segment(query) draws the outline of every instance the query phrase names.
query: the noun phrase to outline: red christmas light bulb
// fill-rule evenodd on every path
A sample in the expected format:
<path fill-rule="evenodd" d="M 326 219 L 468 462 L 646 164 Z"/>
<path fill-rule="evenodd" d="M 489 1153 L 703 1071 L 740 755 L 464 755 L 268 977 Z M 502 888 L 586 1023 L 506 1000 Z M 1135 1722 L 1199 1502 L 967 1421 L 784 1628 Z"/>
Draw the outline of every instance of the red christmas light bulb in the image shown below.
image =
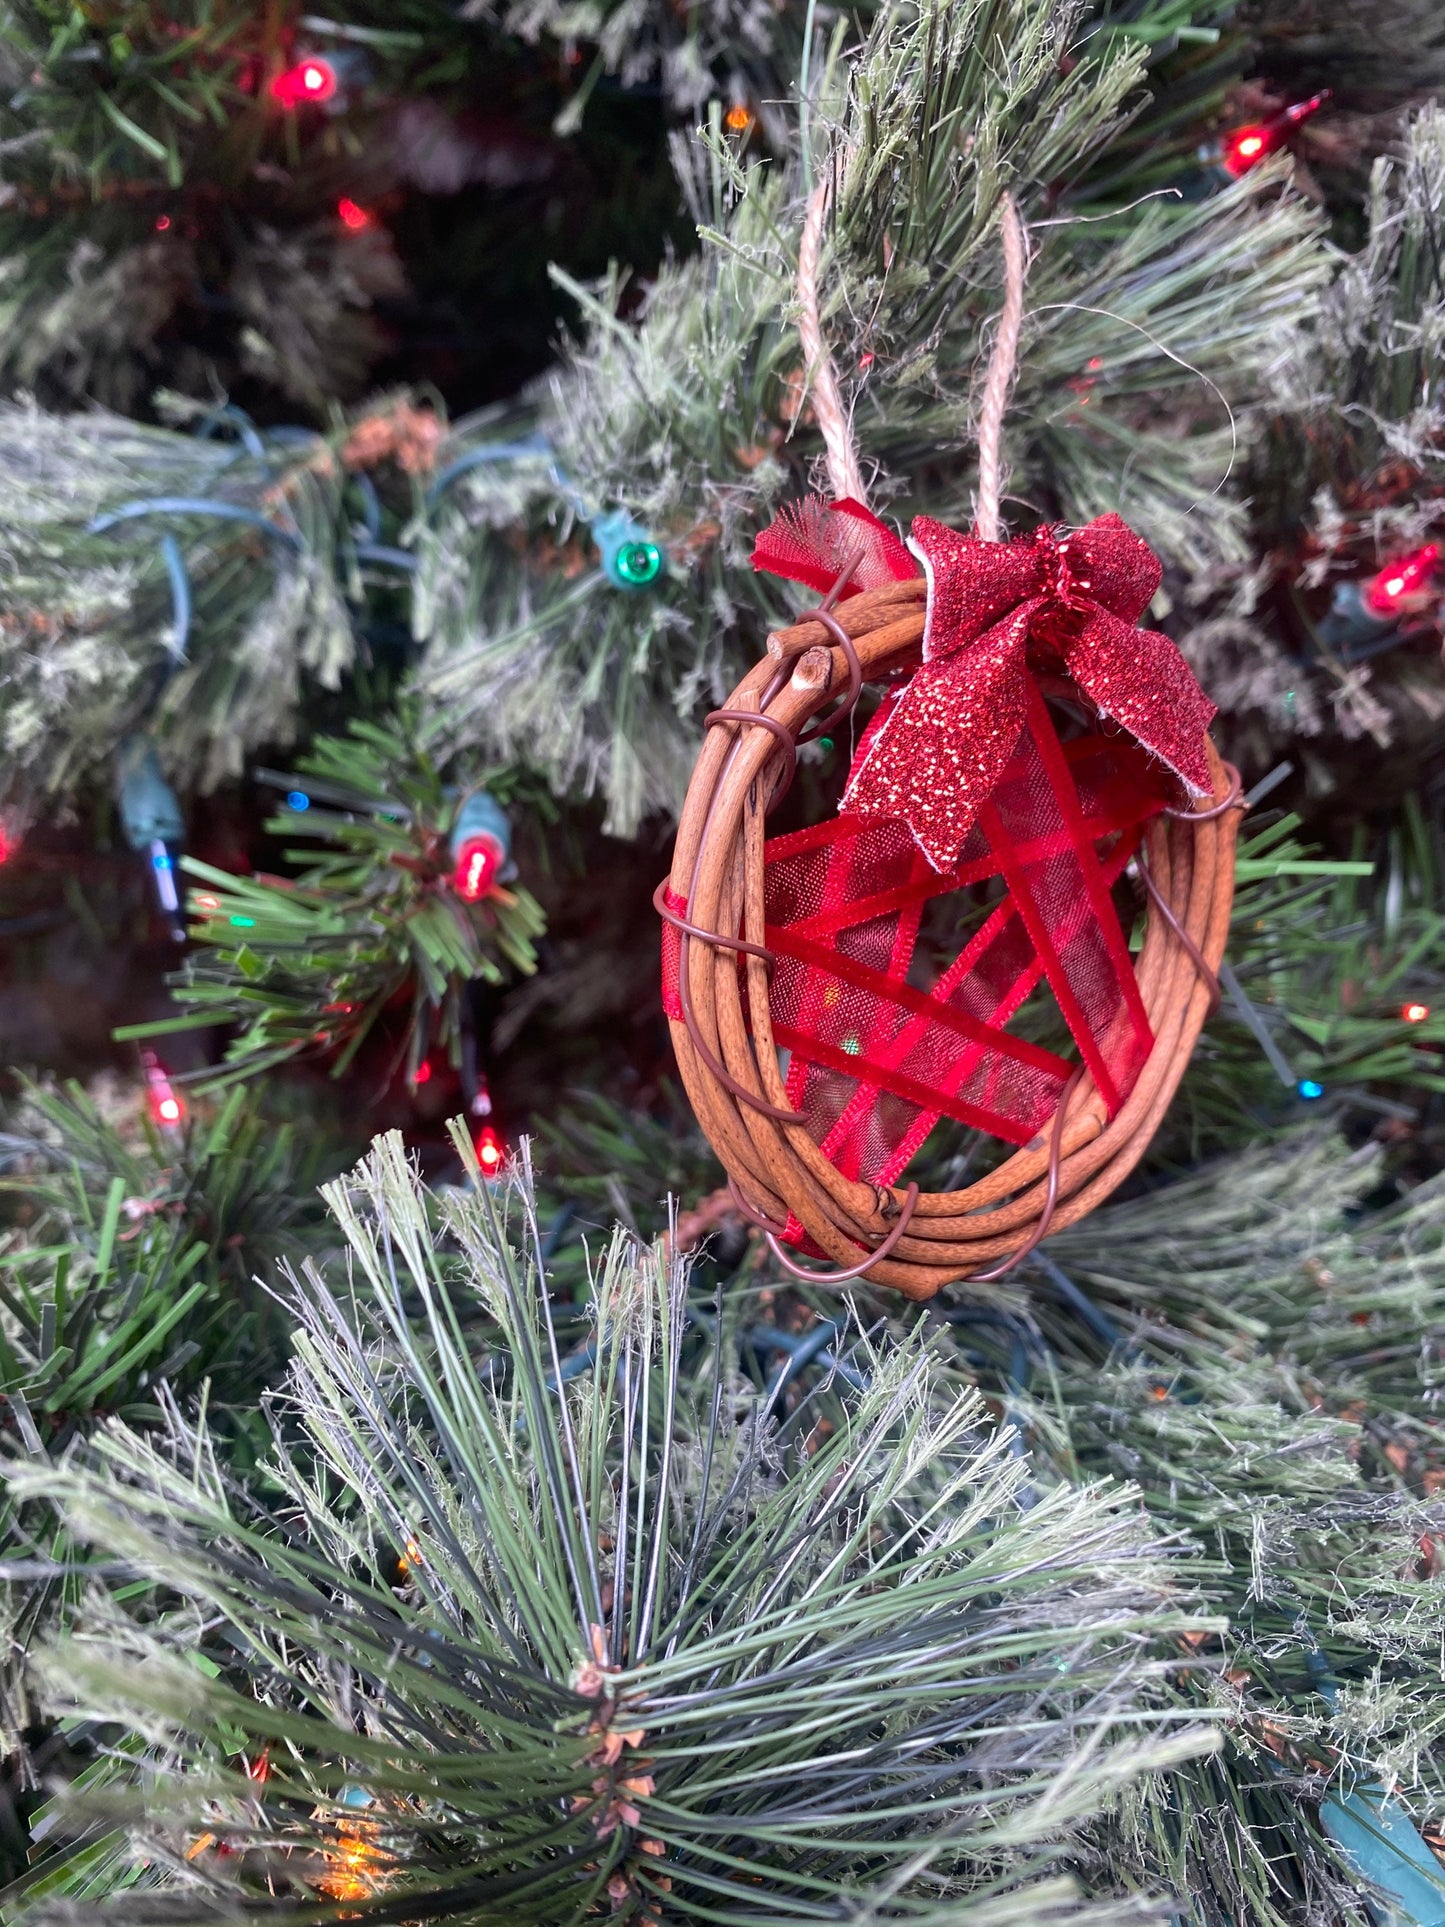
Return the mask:
<path fill-rule="evenodd" d="M 1219 162 L 1232 177 L 1238 178 L 1285 144 L 1290 133 L 1323 106 L 1331 94 L 1327 88 L 1308 100 L 1290 105 L 1263 122 L 1238 128 L 1224 140 Z"/>
<path fill-rule="evenodd" d="M 417 1066 L 413 1074 L 413 1083 L 415 1087 L 419 1087 L 429 1082 L 432 1076 L 432 1067 L 430 1061 L 424 1059 Z"/>
<path fill-rule="evenodd" d="M 344 197 L 337 202 L 337 214 L 344 226 L 355 233 L 370 227 L 372 216 L 354 200 Z"/>
<path fill-rule="evenodd" d="M 475 902 L 488 894 L 505 859 L 505 852 L 496 837 L 483 833 L 467 838 L 457 852 L 453 877 L 454 886 L 464 901 Z"/>
<path fill-rule="evenodd" d="M 1373 580 L 1365 593 L 1365 600 L 1369 608 L 1378 614 L 1389 616 L 1399 613 L 1409 599 L 1427 589 L 1440 555 L 1439 546 L 1432 543 L 1406 556 L 1397 559 L 1386 565 Z"/>
<path fill-rule="evenodd" d="M 146 1069 L 148 1107 L 153 1121 L 162 1128 L 175 1128 L 183 1122 L 185 1114 L 184 1106 L 165 1073 L 158 1064 L 150 1064 Z"/>
<path fill-rule="evenodd" d="M 1417 1024 L 1425 1022 L 1430 1016 L 1430 1007 L 1420 1002 L 1410 1002 L 1402 1006 L 1400 1013 L 1401 1019 L 1405 1022 L 1411 1024 Z"/>
<path fill-rule="evenodd" d="M 490 1123 L 484 1123 L 478 1131 L 474 1141 L 475 1151 L 484 1176 L 491 1177 L 496 1175 L 504 1159 L 504 1148 L 496 1130 Z"/>
<path fill-rule="evenodd" d="M 335 68 L 324 58 L 309 56 L 275 76 L 271 83 L 272 96 L 285 107 L 295 107 L 305 103 L 321 103 L 333 97 L 338 92 L 338 80 Z"/>
<path fill-rule="evenodd" d="M 1268 152 L 1267 136 L 1262 129 L 1250 127 L 1238 131 L 1232 136 L 1226 146 L 1223 159 L 1227 171 L 1237 177 L 1244 173 Z"/>

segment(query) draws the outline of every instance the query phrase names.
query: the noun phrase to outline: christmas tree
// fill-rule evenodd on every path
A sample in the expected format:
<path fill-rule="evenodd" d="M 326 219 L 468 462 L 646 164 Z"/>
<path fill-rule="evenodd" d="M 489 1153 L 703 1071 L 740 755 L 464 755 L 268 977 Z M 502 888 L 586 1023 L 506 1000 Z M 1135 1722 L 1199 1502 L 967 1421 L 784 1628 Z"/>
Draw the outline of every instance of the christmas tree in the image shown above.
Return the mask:
<path fill-rule="evenodd" d="M 1445 809 L 1432 742 L 1440 717 L 1445 28 L 1432 7 L 1189 0 L 920 0 L 914 7 L 348 6 L 338 12 L 122 4 L 0 13 L 0 741 L 0 910 L 7 935 L 0 1135 L 0 1873 L 15 1922 L 243 1920 L 1199 1923 L 1203 1927 L 1445 1921 L 1441 1348 L 1445 1331 Z M 916 718 L 928 690 L 966 744 L 946 766 Z"/>

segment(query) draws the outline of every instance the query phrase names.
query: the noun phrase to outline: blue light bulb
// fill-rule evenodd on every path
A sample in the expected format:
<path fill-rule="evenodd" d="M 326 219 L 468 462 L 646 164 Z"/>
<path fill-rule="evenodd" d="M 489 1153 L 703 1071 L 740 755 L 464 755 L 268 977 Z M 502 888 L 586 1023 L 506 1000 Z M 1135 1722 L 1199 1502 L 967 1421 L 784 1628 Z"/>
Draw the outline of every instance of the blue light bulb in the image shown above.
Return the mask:
<path fill-rule="evenodd" d="M 1308 1102 L 1321 1098 L 1324 1094 L 1324 1086 L 1316 1080 L 1310 1078 L 1300 1079 L 1297 1085 L 1297 1095 Z"/>

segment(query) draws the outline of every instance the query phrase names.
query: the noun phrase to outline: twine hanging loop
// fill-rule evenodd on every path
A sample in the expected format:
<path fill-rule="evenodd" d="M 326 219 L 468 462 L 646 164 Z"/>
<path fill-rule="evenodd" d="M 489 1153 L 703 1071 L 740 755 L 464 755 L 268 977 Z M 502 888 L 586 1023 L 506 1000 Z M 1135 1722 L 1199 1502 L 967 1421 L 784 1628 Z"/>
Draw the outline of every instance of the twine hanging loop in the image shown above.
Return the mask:
<path fill-rule="evenodd" d="M 985 381 L 977 438 L 979 471 L 975 511 L 975 534 L 984 541 L 995 542 L 1001 540 L 1002 426 L 1015 374 L 1024 307 L 1024 285 L 1028 256 L 1026 232 L 1012 196 L 1005 191 L 999 202 L 1005 273 L 1004 302 Z"/>

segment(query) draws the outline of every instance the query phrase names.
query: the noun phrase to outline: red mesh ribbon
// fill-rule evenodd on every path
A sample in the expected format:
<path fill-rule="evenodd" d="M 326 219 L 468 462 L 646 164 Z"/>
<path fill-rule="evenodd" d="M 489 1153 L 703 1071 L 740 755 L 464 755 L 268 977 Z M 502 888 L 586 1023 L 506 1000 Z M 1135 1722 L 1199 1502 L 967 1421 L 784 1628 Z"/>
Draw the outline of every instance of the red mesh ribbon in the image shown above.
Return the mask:
<path fill-rule="evenodd" d="M 1123 936 L 1108 893 L 1137 848 L 1143 824 L 1168 799 L 1146 756 L 1134 745 L 1092 734 L 1061 745 L 1042 699 L 1032 691 L 1023 736 L 954 866 L 942 876 L 927 862 L 905 824 L 846 815 L 767 844 L 765 942 L 778 956 L 769 999 L 776 1042 L 792 1051 L 787 1094 L 830 1159 L 845 1176 L 891 1184 L 943 1115 L 1020 1145 L 1034 1138 L 1054 1113 L 1072 1064 L 1006 1028 L 1041 982 L 1047 982 L 1108 1108 L 1118 1107 L 1148 1056 L 1153 1040 Z M 928 903 L 948 892 L 1002 882 L 1005 891 L 930 990 L 916 983 L 915 952 Z"/>
<path fill-rule="evenodd" d="M 664 919 L 662 923 L 661 952 L 662 998 L 665 1015 L 675 1022 L 683 1022 L 680 986 L 681 942 L 682 934 L 674 924 Z M 675 914 L 687 917 L 687 902 L 668 885 L 665 889 L 664 898 L 667 908 Z"/>
<path fill-rule="evenodd" d="M 858 502 L 846 499 L 827 504 L 816 496 L 783 506 L 771 525 L 757 537 L 752 560 L 754 569 L 804 583 L 821 594 L 832 591 L 842 575 L 839 600 L 893 581 L 915 579 L 919 573 L 918 565 L 901 539 Z"/>

